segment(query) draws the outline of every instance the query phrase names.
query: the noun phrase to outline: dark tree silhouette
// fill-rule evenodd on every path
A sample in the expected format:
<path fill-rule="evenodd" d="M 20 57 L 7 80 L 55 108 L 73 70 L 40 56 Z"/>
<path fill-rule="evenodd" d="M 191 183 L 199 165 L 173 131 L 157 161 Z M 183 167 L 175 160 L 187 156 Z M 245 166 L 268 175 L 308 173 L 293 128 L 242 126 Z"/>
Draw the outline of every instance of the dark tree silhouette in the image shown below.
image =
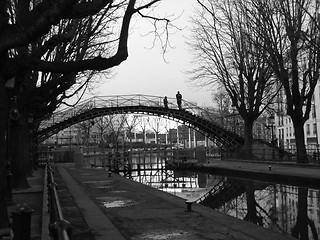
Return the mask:
<path fill-rule="evenodd" d="M 30 169 L 26 156 L 29 148 L 26 143 L 32 135 L 32 130 L 37 129 L 43 117 L 47 117 L 68 97 L 86 88 L 88 80 L 97 72 L 108 70 L 126 60 L 128 56 L 128 42 L 130 22 L 134 15 L 147 18 L 155 23 L 163 19 L 165 30 L 170 24 L 169 20 L 155 17 L 150 9 L 162 0 L 137 1 L 133 0 L 98 0 L 88 1 L 66 0 L 21 0 L 15 1 L 7 0 L 0 5 L 0 133 L 0 145 L 4 146 L 0 150 L 0 227 L 9 225 L 5 201 L 6 181 L 6 175 L 5 171 L 8 158 L 13 160 L 13 168 L 16 179 L 15 185 L 26 186 L 25 170 Z M 12 150 L 23 145 L 23 151 Z M 8 144 L 10 137 L 12 144 Z M 10 126 L 8 125 L 10 116 Z"/>
<path fill-rule="evenodd" d="M 294 0 L 290 1 L 274 0 L 255 0 L 250 2 L 251 8 L 245 9 L 251 17 L 251 22 L 255 24 L 254 30 L 261 41 L 261 45 L 268 54 L 266 56 L 269 64 L 284 88 L 287 114 L 291 117 L 294 127 L 297 152 L 297 161 L 302 163 L 307 161 L 304 131 L 304 124 L 309 117 L 312 105 L 314 90 L 319 79 L 320 63 L 320 35 L 319 16 L 320 4 L 318 0 Z"/>
<path fill-rule="evenodd" d="M 253 29 L 255 27 L 252 22 L 245 9 L 250 3 L 245 4 L 240 1 L 212 1 L 208 0 L 202 1 L 198 0 L 199 8 L 196 13 L 197 16 L 192 19 L 193 26 L 192 28 L 193 34 L 190 41 L 190 45 L 193 50 L 196 68 L 192 70 L 193 76 L 192 80 L 198 84 L 214 86 L 223 85 L 230 97 L 233 105 L 238 111 L 244 122 L 245 154 L 244 157 L 248 159 L 252 157 L 253 123 L 272 102 L 280 86 L 276 85 L 276 80 L 273 76 L 273 71 L 266 60 L 268 53 L 265 49 L 261 47 L 261 39 Z"/>
<path fill-rule="evenodd" d="M 297 218 L 295 226 L 292 228 L 291 232 L 292 236 L 301 240 L 309 240 L 309 235 L 308 226 L 310 227 L 312 234 L 314 240 L 318 240 L 318 235 L 314 223 L 308 216 L 308 188 L 298 187 L 298 201 Z"/>

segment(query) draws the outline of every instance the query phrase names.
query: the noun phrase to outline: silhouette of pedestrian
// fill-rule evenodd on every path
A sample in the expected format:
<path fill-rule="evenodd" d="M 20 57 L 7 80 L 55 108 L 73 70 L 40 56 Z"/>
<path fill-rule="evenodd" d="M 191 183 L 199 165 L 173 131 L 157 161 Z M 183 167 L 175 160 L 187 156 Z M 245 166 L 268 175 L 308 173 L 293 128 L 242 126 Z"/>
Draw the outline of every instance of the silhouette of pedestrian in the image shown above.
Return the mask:
<path fill-rule="evenodd" d="M 181 110 L 182 96 L 179 91 L 178 91 L 176 95 L 177 102 L 179 110 Z"/>
<path fill-rule="evenodd" d="M 167 96 L 165 96 L 163 100 L 164 105 L 165 109 L 168 109 L 168 103 Z"/>

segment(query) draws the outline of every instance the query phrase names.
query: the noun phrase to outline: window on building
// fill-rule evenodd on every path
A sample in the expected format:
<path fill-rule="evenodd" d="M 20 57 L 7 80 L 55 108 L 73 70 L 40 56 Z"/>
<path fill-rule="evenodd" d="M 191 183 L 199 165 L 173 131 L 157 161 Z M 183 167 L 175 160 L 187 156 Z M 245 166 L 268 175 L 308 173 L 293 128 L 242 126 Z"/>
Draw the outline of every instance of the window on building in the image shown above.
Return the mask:
<path fill-rule="evenodd" d="M 313 134 L 316 134 L 317 132 L 317 128 L 316 123 L 313 123 Z"/>
<path fill-rule="evenodd" d="M 286 128 L 286 137 L 288 137 L 288 128 Z"/>
<path fill-rule="evenodd" d="M 309 135 L 310 135 L 310 124 L 307 124 L 306 127 L 306 134 Z"/>
<path fill-rule="evenodd" d="M 291 138 L 292 134 L 292 129 L 293 128 L 289 127 L 289 135 Z"/>

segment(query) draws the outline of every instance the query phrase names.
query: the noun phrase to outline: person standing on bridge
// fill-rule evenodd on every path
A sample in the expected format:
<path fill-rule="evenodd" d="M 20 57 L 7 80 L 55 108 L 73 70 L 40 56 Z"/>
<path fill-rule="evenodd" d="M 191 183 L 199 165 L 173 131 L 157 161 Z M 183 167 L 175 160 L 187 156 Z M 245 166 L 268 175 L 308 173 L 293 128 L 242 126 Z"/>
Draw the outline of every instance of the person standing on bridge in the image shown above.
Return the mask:
<path fill-rule="evenodd" d="M 168 109 L 168 100 L 166 95 L 163 100 L 164 105 L 165 109 Z"/>
<path fill-rule="evenodd" d="M 177 102 L 179 110 L 181 110 L 182 98 L 182 96 L 180 92 L 178 91 L 176 95 Z"/>

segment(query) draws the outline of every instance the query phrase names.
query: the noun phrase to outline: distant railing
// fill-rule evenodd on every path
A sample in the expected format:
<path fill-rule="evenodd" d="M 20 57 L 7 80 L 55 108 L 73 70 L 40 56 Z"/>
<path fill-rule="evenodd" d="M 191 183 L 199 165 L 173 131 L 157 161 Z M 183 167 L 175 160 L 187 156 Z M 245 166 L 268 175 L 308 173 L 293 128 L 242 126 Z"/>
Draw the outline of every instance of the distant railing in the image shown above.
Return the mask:
<path fill-rule="evenodd" d="M 251 151 L 253 156 L 252 159 L 246 159 L 249 160 L 254 160 L 264 162 L 269 162 L 267 161 L 273 162 L 284 163 L 297 164 L 297 152 L 290 149 L 284 149 L 276 147 L 272 148 L 255 148 Z M 318 150 L 312 149 L 306 149 L 307 154 L 303 157 L 304 163 L 300 163 L 303 164 L 312 165 L 316 165 L 320 166 L 320 154 Z M 222 160 L 246 160 L 245 155 L 245 149 L 241 148 L 232 151 L 223 153 L 221 157 Z"/>
<path fill-rule="evenodd" d="M 260 147 L 262 148 L 256 148 L 252 150 L 253 156 L 251 159 L 246 159 L 245 154 L 245 149 L 241 148 L 230 151 L 223 152 L 216 149 L 207 148 L 206 153 L 206 159 L 202 162 L 209 162 L 213 160 L 246 160 L 264 162 L 275 162 L 282 163 L 297 164 L 297 154 L 295 150 L 278 148 L 278 147 L 271 148 L 265 147 L 266 148 Z M 51 150 L 47 150 L 39 151 L 37 155 L 38 156 L 37 163 L 40 165 L 44 165 L 48 162 L 73 162 L 74 158 L 72 155 L 73 151 L 65 151 L 53 149 Z M 87 149 L 87 151 L 84 147 L 84 157 L 90 161 L 90 164 L 99 165 L 109 164 L 111 158 L 109 157 L 111 149 L 105 149 L 103 153 L 98 150 Z M 320 166 L 320 152 L 316 149 L 307 149 L 307 153 L 305 157 L 305 164 L 310 165 Z M 170 152 L 179 151 L 175 149 L 155 149 L 157 150 L 149 149 L 132 149 L 132 152 L 129 151 L 128 155 L 130 159 L 132 154 L 156 152 L 164 151 L 168 153 Z M 298 164 L 303 166 L 303 163 Z M 196 150 L 192 147 L 193 151 Z M 95 146 L 93 149 L 97 149 Z"/>
<path fill-rule="evenodd" d="M 57 185 L 55 181 L 54 180 L 54 175 L 53 177 L 54 170 L 53 170 L 51 165 L 49 163 L 46 165 L 48 196 L 48 210 L 50 218 L 49 231 L 49 232 L 51 239 L 58 240 L 67 240 L 71 239 L 71 226 L 69 222 L 64 219 L 59 199 L 57 192 Z"/>

